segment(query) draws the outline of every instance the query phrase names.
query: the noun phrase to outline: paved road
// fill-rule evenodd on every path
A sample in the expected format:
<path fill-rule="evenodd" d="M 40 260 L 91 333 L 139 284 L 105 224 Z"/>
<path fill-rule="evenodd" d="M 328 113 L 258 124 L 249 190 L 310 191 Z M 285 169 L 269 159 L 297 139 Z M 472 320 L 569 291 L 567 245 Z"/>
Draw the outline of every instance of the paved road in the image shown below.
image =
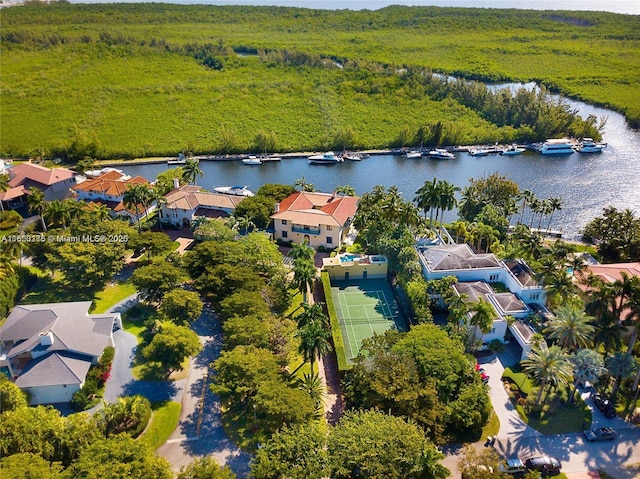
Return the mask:
<path fill-rule="evenodd" d="M 602 469 L 617 479 L 638 479 L 640 470 L 635 468 L 629 470 L 628 466 L 640 465 L 640 428 L 631 425 L 620 418 L 606 419 L 595 407 L 589 397 L 589 392 L 583 392 L 582 396 L 593 409 L 593 428 L 608 426 L 614 427 L 618 432 L 619 436 L 615 441 L 591 443 L 584 440 L 581 433 L 576 433 L 546 436 L 531 428 L 523 422 L 510 402 L 501 381 L 504 367 L 516 363 L 517 359 L 507 351 L 486 361 L 479 361 L 490 377 L 489 392 L 494 409 L 500 420 L 500 428 L 495 447 L 503 457 L 515 457 L 526 458 L 544 454 L 557 457 L 563 465 L 562 470 L 571 479 L 588 478 L 590 472 Z M 450 446 L 443 449 L 447 455 L 444 463 L 452 472 L 453 479 L 461 477 L 456 468 L 461 447 L 457 446 Z M 477 443 L 476 448 L 482 449 L 483 445 Z"/>
<path fill-rule="evenodd" d="M 157 453 L 168 459 L 174 469 L 177 470 L 193 461 L 194 457 L 211 456 L 220 464 L 226 464 L 235 472 L 238 478 L 244 478 L 248 474 L 251 455 L 241 450 L 228 439 L 223 429 L 219 398 L 209 390 L 209 364 L 219 356 L 222 344 L 220 326 L 211 309 L 206 305 L 202 316 L 194 323 L 193 328 L 198 334 L 204 350 L 196 357 L 191 360 L 190 369 L 181 400 L 182 407 L 178 426 L 165 444 L 158 449 Z"/>

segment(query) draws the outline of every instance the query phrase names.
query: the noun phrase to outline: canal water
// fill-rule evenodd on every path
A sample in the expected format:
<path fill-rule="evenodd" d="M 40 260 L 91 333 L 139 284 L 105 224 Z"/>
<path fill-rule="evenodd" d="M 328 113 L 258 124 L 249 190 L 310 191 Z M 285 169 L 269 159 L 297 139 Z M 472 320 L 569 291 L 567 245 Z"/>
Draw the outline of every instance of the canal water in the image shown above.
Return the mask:
<path fill-rule="evenodd" d="M 579 110 L 581 115 L 593 114 L 607 119 L 603 139 L 609 146 L 600 154 L 574 154 L 559 156 L 544 156 L 528 151 L 518 156 L 489 155 L 484 157 L 474 157 L 466 153 L 456 153 L 456 160 L 440 161 L 427 158 L 409 159 L 399 155 L 375 155 L 358 162 L 347 161 L 333 165 L 314 165 L 303 159 L 287 159 L 258 166 L 245 165 L 240 161 L 201 161 L 200 166 L 205 176 L 198 179 L 198 184 L 209 190 L 216 186 L 245 185 L 254 192 L 264 183 L 292 184 L 301 177 L 321 191 L 329 192 L 341 185 L 349 185 L 355 188 L 358 195 L 368 192 L 376 185 L 397 186 L 406 200 L 412 200 L 417 189 L 427 181 L 437 177 L 462 188 L 466 187 L 470 178 L 481 178 L 497 173 L 515 181 L 522 190 L 530 188 L 538 198 L 560 197 L 564 205 L 561 211 L 554 213 L 551 228 L 563 231 L 565 238 L 574 238 L 585 224 L 602 213 L 603 208 L 612 205 L 620 209 L 629 208 L 640 213 L 640 132 L 628 128 L 622 115 L 609 110 L 591 106 L 581 102 L 568 101 L 572 108 Z M 170 167 L 164 163 L 122 167 L 127 174 L 143 176 L 151 181 L 162 171 Z M 457 216 L 454 210 L 445 216 L 445 221 L 453 221 Z"/>

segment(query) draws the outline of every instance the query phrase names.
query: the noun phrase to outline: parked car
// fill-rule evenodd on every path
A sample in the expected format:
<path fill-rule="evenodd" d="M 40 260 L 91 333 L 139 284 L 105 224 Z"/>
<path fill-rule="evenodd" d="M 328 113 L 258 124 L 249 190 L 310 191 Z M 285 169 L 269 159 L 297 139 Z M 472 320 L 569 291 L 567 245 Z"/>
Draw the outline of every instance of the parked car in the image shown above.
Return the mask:
<path fill-rule="evenodd" d="M 584 430 L 583 433 L 584 436 L 587 441 L 600 441 L 613 440 L 617 438 L 617 432 L 613 428 L 607 427 L 596 428 L 598 429 L 588 430 Z"/>
<path fill-rule="evenodd" d="M 527 473 L 527 469 L 522 461 L 518 458 L 509 458 L 499 464 L 499 470 L 501 473 L 505 473 L 518 478 L 523 477 Z"/>
<path fill-rule="evenodd" d="M 559 474 L 560 473 L 561 465 L 560 461 L 557 458 L 548 456 L 541 456 L 539 457 L 530 458 L 525 461 L 525 465 L 527 469 L 534 471 L 538 471 L 542 472 L 543 476 Z"/>
<path fill-rule="evenodd" d="M 608 398 L 599 394 L 595 394 L 593 397 L 593 401 L 596 406 L 606 418 L 615 418 L 616 414 L 615 408 Z"/>

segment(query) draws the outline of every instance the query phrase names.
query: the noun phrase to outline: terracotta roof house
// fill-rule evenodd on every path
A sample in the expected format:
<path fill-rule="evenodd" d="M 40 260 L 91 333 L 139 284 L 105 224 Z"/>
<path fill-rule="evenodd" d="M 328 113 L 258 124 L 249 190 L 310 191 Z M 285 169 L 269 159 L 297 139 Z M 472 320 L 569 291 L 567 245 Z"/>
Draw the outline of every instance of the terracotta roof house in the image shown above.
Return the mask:
<path fill-rule="evenodd" d="M 89 314 L 90 301 L 79 302 L 57 303 L 15 306 L 0 330 L 0 367 L 6 368 L 18 387 L 30 393 L 32 405 L 69 402 L 75 392 L 81 388 L 91 365 L 96 363 L 107 346 L 114 346 L 113 331 L 122 327 L 120 314 Z"/>
<path fill-rule="evenodd" d="M 78 183 L 78 177 L 76 173 L 70 170 L 62 168 L 57 168 L 51 169 L 32 163 L 21 163 L 5 170 L 9 175 L 9 189 L 5 192 L 0 192 L 0 200 L 3 209 L 15 209 L 25 204 L 29 189 L 33 187 L 43 191 L 45 201 L 62 200 L 69 197 L 70 193 L 69 189 Z"/>
<path fill-rule="evenodd" d="M 193 221 L 197 218 L 203 217 L 210 218 L 225 218 L 230 216 L 234 212 L 236 207 L 246 197 L 221 194 L 204 191 L 200 187 L 191 185 L 184 185 L 173 190 L 165 196 L 165 200 L 160 208 L 161 217 L 163 223 L 171 224 L 177 227 L 184 226 L 190 226 Z"/>
<path fill-rule="evenodd" d="M 149 185 L 149 182 L 145 178 L 138 176 L 132 178 L 116 170 L 111 170 L 97 177 L 89 179 L 71 189 L 78 200 L 104 204 L 112 210 L 112 215 L 124 217 L 132 223 L 136 222 L 155 210 L 157 206 L 155 201 L 145 210 L 144 206 L 139 205 L 138 208 L 132 207 L 127 208 L 124 204 L 123 200 L 125 194 L 130 187 L 140 184 Z"/>
<path fill-rule="evenodd" d="M 340 247 L 343 243 L 357 209 L 358 197 L 342 196 L 317 192 L 295 192 L 276 205 L 276 211 L 271 217 L 274 222 L 274 239 L 299 243 L 307 242 L 311 246 L 315 248 L 321 246 L 331 249 Z"/>
<path fill-rule="evenodd" d="M 496 316 L 491 333 L 483 335 L 476 329 L 475 336 L 487 343 L 495 339 L 503 340 L 508 329 L 522 348 L 521 358 L 525 358 L 531 348 L 531 340 L 535 331 L 526 319 L 530 315 L 540 311 L 548 312 L 545 307 L 546 291 L 526 262 L 520 259 L 508 260 L 501 260 L 492 254 L 475 254 L 467 244 L 436 244 L 427 246 L 417 246 L 417 250 L 424 276 L 428 280 L 439 279 L 449 276 L 454 276 L 459 280 L 453 287 L 458 296 L 464 294 L 468 302 L 476 302 L 480 298 L 490 303 L 496 312 Z M 496 292 L 492 284 L 502 284 L 508 291 Z M 506 320 L 507 315 L 517 320 L 509 325 Z"/>

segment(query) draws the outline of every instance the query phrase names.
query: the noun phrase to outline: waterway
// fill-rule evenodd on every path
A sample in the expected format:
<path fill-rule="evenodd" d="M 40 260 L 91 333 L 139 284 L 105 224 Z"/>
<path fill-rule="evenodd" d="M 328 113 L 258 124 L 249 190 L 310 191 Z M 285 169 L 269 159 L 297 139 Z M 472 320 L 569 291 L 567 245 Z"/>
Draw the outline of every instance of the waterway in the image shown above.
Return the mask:
<path fill-rule="evenodd" d="M 595 114 L 598 118 L 607 117 L 603 136 L 609 147 L 599 154 L 574 154 L 559 156 L 543 156 L 530 151 L 518 156 L 489 155 L 484 157 L 474 157 L 466 153 L 457 153 L 455 160 L 439 161 L 426 158 L 408 159 L 400 155 L 375 155 L 358 162 L 347 161 L 333 165 L 313 165 L 303 158 L 268 163 L 258 166 L 248 166 L 239 161 L 201 161 L 200 166 L 205 176 L 198 179 L 198 184 L 209 190 L 216 186 L 231 185 L 245 185 L 254 192 L 264 183 L 292 184 L 302 176 L 321 191 L 329 192 L 341 185 L 351 185 L 359 195 L 371 190 L 376 185 L 397 186 L 406 200 L 412 200 L 418 188 L 436 176 L 464 189 L 470 178 L 479 178 L 498 173 L 515 181 L 521 190 L 530 189 L 539 198 L 560 197 L 564 205 L 561 211 L 554 213 L 551 228 L 563 231 L 565 238 L 574 238 L 585 224 L 601 214 L 603 209 L 610 205 L 623 209 L 628 208 L 640 213 L 640 132 L 629 129 L 622 115 L 606 109 L 594 107 L 581 102 L 569 101 L 570 105 L 582 115 Z M 127 174 L 140 175 L 152 181 L 158 173 L 170 167 L 164 163 L 122 167 Z M 449 222 L 456 218 L 455 210 L 444 217 Z"/>

